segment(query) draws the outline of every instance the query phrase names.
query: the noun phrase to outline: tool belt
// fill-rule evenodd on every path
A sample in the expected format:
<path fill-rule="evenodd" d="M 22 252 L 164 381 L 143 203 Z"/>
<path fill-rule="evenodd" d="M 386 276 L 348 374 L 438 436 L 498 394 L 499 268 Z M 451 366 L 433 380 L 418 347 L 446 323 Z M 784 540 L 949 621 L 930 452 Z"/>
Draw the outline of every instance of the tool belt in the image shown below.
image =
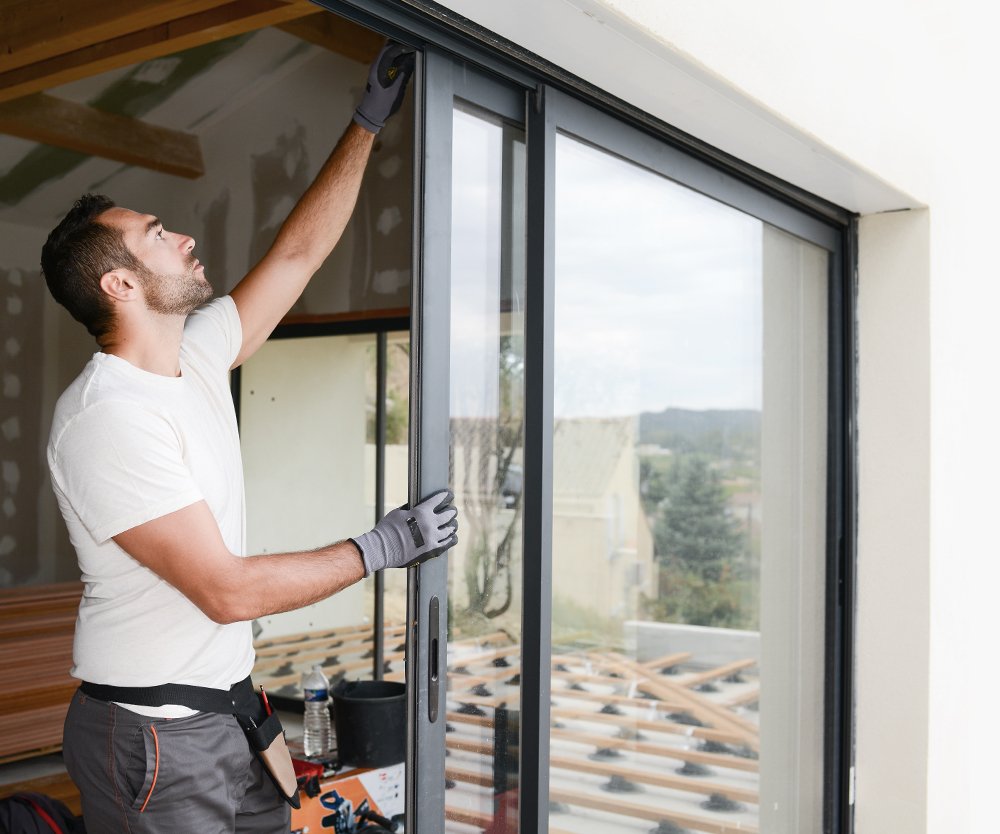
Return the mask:
<path fill-rule="evenodd" d="M 294 808 L 300 807 L 296 778 L 290 755 L 285 742 L 278 714 L 264 704 L 248 676 L 225 690 L 182 684 L 171 683 L 150 687 L 122 687 L 84 682 L 80 684 L 80 691 L 97 700 L 152 707 L 168 705 L 181 705 L 196 710 L 234 716 L 246 734 L 251 749 L 258 756 L 282 797 Z"/>

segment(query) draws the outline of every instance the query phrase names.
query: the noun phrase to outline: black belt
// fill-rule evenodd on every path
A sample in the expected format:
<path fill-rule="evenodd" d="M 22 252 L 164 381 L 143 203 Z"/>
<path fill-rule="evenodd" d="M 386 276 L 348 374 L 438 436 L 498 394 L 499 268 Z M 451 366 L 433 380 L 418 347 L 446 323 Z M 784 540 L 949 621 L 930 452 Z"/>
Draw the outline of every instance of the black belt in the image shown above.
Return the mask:
<path fill-rule="evenodd" d="M 234 684 L 227 690 L 191 685 L 170 683 L 151 687 L 123 687 L 99 684 L 83 681 L 80 686 L 80 691 L 97 700 L 122 703 L 140 706 L 155 707 L 167 705 L 179 705 L 202 711 L 224 714 L 249 714 L 256 718 L 259 711 L 250 676 Z"/>

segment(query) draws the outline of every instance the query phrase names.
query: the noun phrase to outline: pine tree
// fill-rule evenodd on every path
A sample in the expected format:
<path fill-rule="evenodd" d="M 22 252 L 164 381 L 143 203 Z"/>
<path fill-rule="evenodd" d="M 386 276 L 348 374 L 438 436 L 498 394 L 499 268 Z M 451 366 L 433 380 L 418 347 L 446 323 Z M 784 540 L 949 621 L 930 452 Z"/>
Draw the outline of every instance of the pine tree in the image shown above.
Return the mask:
<path fill-rule="evenodd" d="M 727 513 L 726 500 L 720 477 L 705 456 L 693 454 L 678 456 L 668 472 L 663 485 L 664 498 L 661 502 L 655 529 L 656 558 L 665 568 L 692 573 L 705 582 L 717 582 L 730 571 L 741 552 L 741 539 L 736 523 Z"/>

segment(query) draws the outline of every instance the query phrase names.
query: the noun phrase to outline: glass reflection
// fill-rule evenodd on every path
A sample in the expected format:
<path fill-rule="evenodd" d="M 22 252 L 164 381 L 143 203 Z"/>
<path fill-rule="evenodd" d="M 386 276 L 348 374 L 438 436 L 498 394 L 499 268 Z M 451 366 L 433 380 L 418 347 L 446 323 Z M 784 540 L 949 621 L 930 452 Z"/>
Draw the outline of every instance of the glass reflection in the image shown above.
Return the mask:
<path fill-rule="evenodd" d="M 408 444 L 409 414 L 410 337 L 408 332 L 387 333 L 386 358 L 386 400 L 384 404 L 386 419 L 384 458 L 383 504 L 386 510 L 401 506 L 408 501 L 408 483 L 409 449 Z M 405 629 L 407 606 L 407 571 L 387 570 L 381 573 L 383 585 L 384 651 L 383 678 L 404 683 Z M 370 386 L 369 429 L 372 478 L 375 472 L 375 388 Z M 365 494 L 375 495 L 375 486 L 373 481 Z M 373 387 L 375 362 L 373 353 L 371 366 Z"/>
<path fill-rule="evenodd" d="M 461 516 L 460 542 L 449 555 L 448 740 L 446 830 L 467 831 L 469 825 L 499 833 L 517 831 L 519 660 L 521 605 L 521 488 L 523 457 L 523 417 L 524 155 L 523 132 L 486 113 L 460 104 L 454 111 L 453 150 L 451 284 L 451 478 Z"/>
<path fill-rule="evenodd" d="M 822 725 L 822 567 L 824 563 L 825 375 L 827 253 L 662 177 L 568 136 L 557 136 L 553 460 L 553 648 L 550 800 L 554 830 L 603 832 L 657 830 L 819 832 L 822 738 L 809 727 Z"/>

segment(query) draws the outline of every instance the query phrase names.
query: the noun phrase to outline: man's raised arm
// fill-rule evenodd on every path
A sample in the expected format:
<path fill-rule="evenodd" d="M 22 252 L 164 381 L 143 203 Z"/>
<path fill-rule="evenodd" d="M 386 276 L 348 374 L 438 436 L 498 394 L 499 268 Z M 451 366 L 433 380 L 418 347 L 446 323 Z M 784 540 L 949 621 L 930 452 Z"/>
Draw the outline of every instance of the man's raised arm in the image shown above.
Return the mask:
<path fill-rule="evenodd" d="M 398 44 L 390 43 L 384 47 L 371 66 L 366 91 L 352 121 L 315 179 L 288 216 L 268 252 L 231 292 L 239 313 L 243 332 L 242 346 L 232 367 L 238 366 L 256 351 L 299 297 L 309 280 L 323 263 L 339 240 L 353 212 L 375 135 L 401 103 L 414 63 L 413 52 Z"/>

